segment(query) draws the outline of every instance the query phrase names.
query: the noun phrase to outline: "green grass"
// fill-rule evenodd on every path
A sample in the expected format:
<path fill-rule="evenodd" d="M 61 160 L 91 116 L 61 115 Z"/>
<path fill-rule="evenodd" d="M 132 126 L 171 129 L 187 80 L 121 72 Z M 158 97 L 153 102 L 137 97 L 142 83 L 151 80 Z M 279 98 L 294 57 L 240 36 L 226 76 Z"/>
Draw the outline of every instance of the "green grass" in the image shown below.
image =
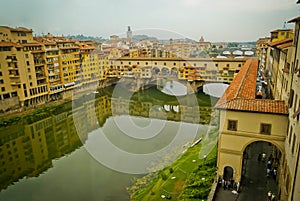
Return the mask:
<path fill-rule="evenodd" d="M 193 147 L 191 147 L 176 161 L 168 167 L 152 176 L 154 179 L 142 188 L 136 188 L 136 191 L 132 190 L 132 200 L 141 201 L 153 201 L 162 200 L 161 195 L 170 196 L 172 197 L 168 200 L 177 200 L 181 199 L 188 200 L 195 200 L 201 198 L 205 199 L 209 193 L 212 182 L 215 176 L 217 148 L 216 144 L 217 130 L 213 129 L 205 140 Z M 209 153 L 205 161 L 200 154 L 201 152 Z M 132 187 L 137 187 L 137 182 L 134 186 Z M 201 179 L 205 177 L 205 181 Z M 139 179 L 144 181 L 144 178 Z"/>

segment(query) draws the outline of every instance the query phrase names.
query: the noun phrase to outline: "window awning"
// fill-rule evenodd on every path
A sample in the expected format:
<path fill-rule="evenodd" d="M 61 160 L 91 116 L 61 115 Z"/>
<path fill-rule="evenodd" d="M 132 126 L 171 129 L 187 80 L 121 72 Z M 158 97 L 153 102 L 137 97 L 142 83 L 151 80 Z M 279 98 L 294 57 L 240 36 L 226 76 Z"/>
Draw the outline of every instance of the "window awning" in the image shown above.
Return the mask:
<path fill-rule="evenodd" d="M 71 83 L 64 84 L 64 87 L 68 87 L 76 85 L 75 84 L 75 82 L 71 82 Z"/>

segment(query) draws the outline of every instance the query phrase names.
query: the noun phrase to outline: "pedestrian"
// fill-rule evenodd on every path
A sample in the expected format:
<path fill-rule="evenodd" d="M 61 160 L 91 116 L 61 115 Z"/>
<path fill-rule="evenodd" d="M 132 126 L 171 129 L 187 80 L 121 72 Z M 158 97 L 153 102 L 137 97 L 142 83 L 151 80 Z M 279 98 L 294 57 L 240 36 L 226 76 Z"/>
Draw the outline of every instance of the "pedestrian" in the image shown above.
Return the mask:
<path fill-rule="evenodd" d="M 225 181 L 225 189 L 229 189 L 229 184 L 230 182 L 229 181 Z"/>
<path fill-rule="evenodd" d="M 266 154 L 264 153 L 262 153 L 262 161 L 265 162 Z"/>
<path fill-rule="evenodd" d="M 240 184 L 240 182 L 237 182 L 237 190 L 236 188 L 237 192 L 239 192 Z"/>
<path fill-rule="evenodd" d="M 273 192 L 271 196 L 271 201 L 275 201 L 275 196 Z"/>
<path fill-rule="evenodd" d="M 234 179 L 232 177 L 230 180 L 230 184 L 231 188 L 234 188 Z"/>
<path fill-rule="evenodd" d="M 258 158 L 258 162 L 260 162 L 262 157 L 262 155 L 263 154 L 259 153 Z"/>
<path fill-rule="evenodd" d="M 224 190 L 226 189 L 225 186 L 225 180 L 223 178 L 221 182 L 222 184 L 222 186 Z"/>
<path fill-rule="evenodd" d="M 271 201 L 272 194 L 270 190 L 267 194 L 268 200 L 269 201 Z"/>
<path fill-rule="evenodd" d="M 275 168 L 273 171 L 273 179 L 276 180 L 277 172 L 277 170 Z"/>
<path fill-rule="evenodd" d="M 268 160 L 267 164 L 267 168 L 270 169 L 271 169 L 272 164 L 271 160 Z"/>
<path fill-rule="evenodd" d="M 268 167 L 267 170 L 267 177 L 269 178 L 271 171 Z"/>

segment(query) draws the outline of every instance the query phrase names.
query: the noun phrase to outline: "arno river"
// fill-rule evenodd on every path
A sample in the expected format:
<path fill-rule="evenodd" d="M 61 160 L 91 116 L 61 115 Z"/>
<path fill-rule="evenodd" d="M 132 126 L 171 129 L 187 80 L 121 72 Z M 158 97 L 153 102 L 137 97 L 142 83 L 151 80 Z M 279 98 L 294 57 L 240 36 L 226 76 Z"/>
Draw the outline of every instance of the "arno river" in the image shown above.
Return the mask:
<path fill-rule="evenodd" d="M 154 87 L 137 93 L 132 93 L 120 88 L 108 87 L 98 91 L 94 91 L 61 106 L 31 116 L 17 124 L 0 128 L 0 200 L 7 201 L 14 200 L 27 201 L 68 200 L 72 201 L 87 200 L 91 201 L 108 200 L 129 200 L 129 195 L 125 188 L 131 185 L 134 177 L 139 177 L 151 171 L 157 171 L 171 163 L 193 142 L 206 133 L 211 123 L 211 97 L 200 93 L 177 97 L 165 94 Z"/>

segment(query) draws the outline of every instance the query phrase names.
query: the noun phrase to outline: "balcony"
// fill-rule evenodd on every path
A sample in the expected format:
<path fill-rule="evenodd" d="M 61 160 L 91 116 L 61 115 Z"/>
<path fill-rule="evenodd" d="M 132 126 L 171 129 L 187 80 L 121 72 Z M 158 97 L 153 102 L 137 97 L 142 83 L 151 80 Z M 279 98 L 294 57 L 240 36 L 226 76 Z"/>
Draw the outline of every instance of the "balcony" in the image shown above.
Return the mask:
<path fill-rule="evenodd" d="M 21 82 L 19 78 L 14 78 L 16 79 L 10 79 L 10 84 L 13 86 L 21 84 Z"/>
<path fill-rule="evenodd" d="M 35 79 L 39 80 L 46 79 L 46 76 L 42 75 L 40 75 L 35 77 L 37 78 Z"/>
<path fill-rule="evenodd" d="M 14 78 L 15 77 L 19 78 L 21 76 L 18 74 L 9 74 L 9 77 Z"/>
<path fill-rule="evenodd" d="M 10 66 L 9 65 L 8 70 L 12 71 L 10 70 L 15 71 L 19 69 L 16 67 Z"/>
<path fill-rule="evenodd" d="M 40 66 L 45 64 L 45 61 L 43 60 L 39 60 L 41 61 L 34 61 L 34 65 L 36 66 Z"/>
<path fill-rule="evenodd" d="M 46 46 L 45 51 L 49 52 L 47 51 L 57 51 L 60 50 L 56 47 L 50 47 L 52 48 L 47 47 Z"/>

